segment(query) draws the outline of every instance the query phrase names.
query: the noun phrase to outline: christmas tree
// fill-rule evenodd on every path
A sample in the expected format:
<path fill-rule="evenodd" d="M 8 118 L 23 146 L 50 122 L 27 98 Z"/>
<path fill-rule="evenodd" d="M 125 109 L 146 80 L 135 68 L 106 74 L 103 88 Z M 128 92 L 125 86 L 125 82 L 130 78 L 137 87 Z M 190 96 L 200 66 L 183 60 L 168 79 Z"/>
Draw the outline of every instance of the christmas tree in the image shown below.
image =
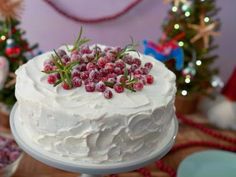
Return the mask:
<path fill-rule="evenodd" d="M 174 40 L 178 46 L 182 47 L 184 55 L 183 67 L 178 70 L 173 67 L 168 65 L 172 71 L 174 71 L 177 77 L 177 81 L 178 94 L 184 96 L 195 94 L 207 94 L 209 88 L 216 86 L 217 82 L 213 82 L 214 76 L 217 75 L 218 70 L 212 66 L 213 62 L 219 57 L 212 52 L 219 46 L 214 44 L 214 37 L 219 35 L 219 31 L 220 23 L 216 16 L 219 10 L 216 6 L 215 0 L 163 0 L 171 3 L 171 8 L 169 11 L 168 17 L 164 20 L 163 26 L 163 30 L 166 37 L 164 42 Z M 163 43 L 163 38 L 161 42 Z"/>
<path fill-rule="evenodd" d="M 15 72 L 18 67 L 24 63 L 27 62 L 28 58 L 32 57 L 33 53 L 32 52 L 36 47 L 37 49 L 37 44 L 29 47 L 28 41 L 22 37 L 26 32 L 18 27 L 19 23 L 18 19 L 19 13 L 20 8 L 21 10 L 22 1 L 18 0 L 0 0 L 0 13 L 1 17 L 0 24 L 0 103 L 10 107 L 16 102 L 15 95 L 15 85 L 16 77 Z"/>

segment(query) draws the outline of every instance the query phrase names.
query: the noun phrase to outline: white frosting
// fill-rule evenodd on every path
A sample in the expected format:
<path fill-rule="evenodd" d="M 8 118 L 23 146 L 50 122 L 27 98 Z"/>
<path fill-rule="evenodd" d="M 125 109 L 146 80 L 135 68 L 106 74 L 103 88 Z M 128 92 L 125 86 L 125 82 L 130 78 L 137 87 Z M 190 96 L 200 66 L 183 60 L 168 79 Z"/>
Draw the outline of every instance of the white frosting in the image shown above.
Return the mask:
<path fill-rule="evenodd" d="M 170 71 L 160 62 L 149 56 L 141 55 L 142 63 L 150 62 L 154 65 L 151 73 L 154 77 L 154 84 L 145 86 L 143 90 L 134 93 L 127 90 L 123 93 L 119 94 L 113 92 L 114 95 L 112 99 L 105 99 L 102 93 L 96 92 L 90 93 L 85 91 L 83 87 L 70 90 L 63 90 L 60 86 L 54 87 L 47 83 L 47 75 L 41 72 L 45 60 L 48 59 L 52 52 L 48 52 L 35 58 L 19 68 L 16 72 L 17 77 L 16 88 L 16 95 L 18 102 L 21 120 L 22 123 L 31 138 L 43 148 L 47 150 L 75 161 L 81 161 L 95 163 L 113 163 L 122 161 L 131 161 L 138 157 L 150 154 L 157 146 L 159 141 L 165 134 L 175 113 L 174 108 L 174 101 L 176 89 L 175 84 L 175 75 Z M 136 53 L 129 53 L 135 57 Z"/>

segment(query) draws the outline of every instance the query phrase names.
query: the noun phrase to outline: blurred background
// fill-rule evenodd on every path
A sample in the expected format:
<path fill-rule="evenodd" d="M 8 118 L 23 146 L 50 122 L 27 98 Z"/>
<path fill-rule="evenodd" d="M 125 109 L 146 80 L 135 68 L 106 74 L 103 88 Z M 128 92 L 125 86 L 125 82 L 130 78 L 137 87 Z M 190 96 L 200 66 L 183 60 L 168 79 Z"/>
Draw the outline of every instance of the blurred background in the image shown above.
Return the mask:
<path fill-rule="evenodd" d="M 142 42 L 143 39 L 149 39 L 156 40 L 160 38 L 162 34 L 161 26 L 165 17 L 167 16 L 167 12 L 170 8 L 170 4 L 164 4 L 162 0 L 154 0 L 142 1 L 137 7 L 118 19 L 107 22 L 95 24 L 82 24 L 68 19 L 58 13 L 43 1 L 25 0 L 24 5 L 25 3 L 24 11 L 22 15 L 22 28 L 28 31 L 26 35 L 30 42 L 37 42 L 40 44 L 40 48 L 44 51 L 50 50 L 66 43 L 71 43 L 77 35 L 81 25 L 84 27 L 86 36 L 92 39 L 94 43 L 101 43 L 114 46 L 127 44 L 130 40 L 129 36 L 133 36 L 136 41 Z M 234 18 L 236 15 L 235 6 L 236 8 L 236 1 L 232 0 L 216 0 L 217 6 L 221 8 L 221 10 L 218 15 L 222 22 L 221 31 L 221 35 L 215 38 L 215 43 L 219 44 L 219 48 L 213 52 L 218 54 L 219 58 L 214 64 L 220 68 L 220 75 L 224 81 L 227 81 L 236 63 L 235 54 L 235 44 L 236 38 L 235 34 L 236 28 L 236 23 Z M 117 1 L 103 0 L 85 0 L 73 1 L 70 3 L 64 0 L 57 0 L 57 5 L 66 11 L 77 16 L 82 16 L 88 18 L 110 15 L 121 10 L 123 8 L 133 0 L 121 0 Z M 142 50 L 142 45 L 140 45 L 140 50 Z"/>

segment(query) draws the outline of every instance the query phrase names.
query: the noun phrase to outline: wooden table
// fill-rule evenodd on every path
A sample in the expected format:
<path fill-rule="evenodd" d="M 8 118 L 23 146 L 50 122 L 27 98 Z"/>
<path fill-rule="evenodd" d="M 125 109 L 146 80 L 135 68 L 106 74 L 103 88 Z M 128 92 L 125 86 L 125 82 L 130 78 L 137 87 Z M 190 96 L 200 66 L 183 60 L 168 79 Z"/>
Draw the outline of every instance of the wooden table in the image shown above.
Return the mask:
<path fill-rule="evenodd" d="M 19 168 L 16 173 L 13 177 L 73 177 L 78 176 L 78 175 L 71 173 L 66 172 L 49 167 L 33 159 L 29 156 L 25 155 L 22 162 L 19 167 Z M 207 135 L 198 130 L 188 126 L 184 125 L 180 125 L 179 133 L 178 134 L 176 143 L 182 143 L 187 142 L 191 140 L 204 140 L 214 142 L 218 142 L 220 141 Z M 197 147 L 193 147 L 195 148 L 190 148 L 179 151 L 175 153 L 168 154 L 168 155 L 164 157 L 164 161 L 169 165 L 176 169 L 181 161 L 187 156 L 192 153 L 206 149 L 207 148 Z M 155 177 L 170 177 L 165 173 L 160 171 L 156 168 L 154 164 L 151 165 L 147 167 L 152 171 L 152 176 Z M 199 114 L 195 114 L 197 115 L 193 115 L 189 116 L 189 118 L 205 124 L 208 126 L 207 120 L 201 115 Z M 143 176 L 136 172 L 131 172 L 129 173 L 124 173 L 119 175 L 119 177 L 141 177 Z M 236 132 L 232 131 L 220 130 L 219 131 L 225 134 L 236 138 Z M 228 144 L 222 141 L 221 143 L 224 144 Z"/>

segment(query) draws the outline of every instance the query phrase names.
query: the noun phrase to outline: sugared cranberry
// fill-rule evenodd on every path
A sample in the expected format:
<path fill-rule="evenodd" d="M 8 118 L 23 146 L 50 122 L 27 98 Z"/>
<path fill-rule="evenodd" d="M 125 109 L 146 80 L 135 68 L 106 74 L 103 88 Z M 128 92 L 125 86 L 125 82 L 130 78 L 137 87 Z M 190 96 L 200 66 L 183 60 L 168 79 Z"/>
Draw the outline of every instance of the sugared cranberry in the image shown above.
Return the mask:
<path fill-rule="evenodd" d="M 114 72 L 118 75 L 124 74 L 123 73 L 123 72 L 121 68 L 119 67 L 115 67 Z"/>
<path fill-rule="evenodd" d="M 76 77 L 75 77 L 72 79 L 72 83 L 74 87 L 80 87 L 82 84 L 82 80 L 80 78 Z"/>
<path fill-rule="evenodd" d="M 92 52 L 88 46 L 83 46 L 82 48 L 81 46 L 80 53 L 83 54 L 90 54 Z"/>
<path fill-rule="evenodd" d="M 81 72 L 86 71 L 86 65 L 87 64 L 83 63 L 81 64 L 77 67 L 76 68 L 77 70 Z"/>
<path fill-rule="evenodd" d="M 80 75 L 80 72 L 79 71 L 74 69 L 72 72 L 72 77 L 75 78 L 73 77 L 78 77 L 79 79 Z"/>
<path fill-rule="evenodd" d="M 147 75 L 150 71 L 150 69 L 146 67 L 142 67 L 140 68 L 142 72 L 142 74 Z"/>
<path fill-rule="evenodd" d="M 103 94 L 106 99 L 111 99 L 113 96 L 113 94 L 111 90 L 108 89 L 104 91 Z"/>
<path fill-rule="evenodd" d="M 116 79 L 114 78 L 109 78 L 108 77 L 107 82 L 112 83 L 114 84 L 116 81 Z"/>
<path fill-rule="evenodd" d="M 55 84 L 55 83 L 57 79 L 55 75 L 49 75 L 47 79 L 48 83 L 51 84 Z"/>
<path fill-rule="evenodd" d="M 137 69 L 138 69 L 139 66 L 136 64 L 132 64 L 130 68 L 131 72 L 133 72 Z"/>
<path fill-rule="evenodd" d="M 74 62 L 80 61 L 80 56 L 77 54 L 72 54 L 71 57 L 71 61 Z"/>
<path fill-rule="evenodd" d="M 70 86 L 65 82 L 63 82 L 62 85 L 63 89 L 68 90 L 70 89 Z"/>
<path fill-rule="evenodd" d="M 96 69 L 96 65 L 93 63 L 89 62 L 86 66 L 86 70 L 90 71 Z"/>
<path fill-rule="evenodd" d="M 146 78 L 147 84 L 152 84 L 154 81 L 154 79 L 152 75 L 146 75 Z"/>
<path fill-rule="evenodd" d="M 114 70 L 114 63 L 106 63 L 104 69 L 105 67 L 105 71 L 106 70 L 110 73 L 112 73 Z"/>
<path fill-rule="evenodd" d="M 91 70 L 91 72 L 89 74 L 89 78 L 91 81 L 98 80 L 99 80 L 100 76 L 100 73 L 96 70 Z"/>
<path fill-rule="evenodd" d="M 137 82 L 133 84 L 133 86 L 134 90 L 139 91 L 141 91 L 142 90 L 144 86 L 143 83 L 139 82 Z"/>
<path fill-rule="evenodd" d="M 108 71 L 103 68 L 102 67 L 99 71 L 102 77 L 104 77 L 108 75 Z"/>
<path fill-rule="evenodd" d="M 54 64 L 53 60 L 51 59 L 47 59 L 49 60 L 45 60 L 43 64 L 43 66 L 49 65 L 53 66 Z"/>
<path fill-rule="evenodd" d="M 142 70 L 140 69 L 136 69 L 134 72 L 134 74 L 143 74 Z"/>
<path fill-rule="evenodd" d="M 57 53 L 60 57 L 63 57 L 65 54 L 66 56 L 66 54 L 65 50 L 61 49 L 59 49 L 58 48 Z"/>
<path fill-rule="evenodd" d="M 104 57 L 100 57 L 97 62 L 97 64 L 100 68 L 104 68 L 107 62 L 107 59 Z"/>
<path fill-rule="evenodd" d="M 133 64 L 135 64 L 139 67 L 141 64 L 141 60 L 137 58 L 134 58 L 133 60 Z"/>
<path fill-rule="evenodd" d="M 68 55 L 64 55 L 61 60 L 62 60 L 63 65 L 64 64 L 68 64 L 66 63 L 70 62 L 70 57 Z"/>
<path fill-rule="evenodd" d="M 83 81 L 84 80 L 88 79 L 89 75 L 89 72 L 87 71 L 83 71 L 85 72 L 81 72 L 80 77 Z"/>
<path fill-rule="evenodd" d="M 123 59 L 125 63 L 129 64 L 130 66 L 133 62 L 133 60 L 132 56 L 128 55 L 126 55 Z"/>
<path fill-rule="evenodd" d="M 123 87 L 119 84 L 115 84 L 113 88 L 114 88 L 114 89 L 117 93 L 121 93 L 124 92 L 124 87 Z"/>
<path fill-rule="evenodd" d="M 110 73 L 106 76 L 109 78 L 115 78 L 116 79 L 117 78 L 117 74 L 113 73 Z"/>
<path fill-rule="evenodd" d="M 96 91 L 100 92 L 104 92 L 106 89 L 106 84 L 105 86 L 104 82 L 101 81 L 97 83 L 95 89 Z"/>
<path fill-rule="evenodd" d="M 94 92 L 95 90 L 95 83 L 91 82 L 89 82 L 89 83 L 85 85 L 85 90 L 88 92 Z"/>
<path fill-rule="evenodd" d="M 125 66 L 125 64 L 123 60 L 119 59 L 115 62 L 115 66 L 121 68 L 122 70 Z"/>
<path fill-rule="evenodd" d="M 53 66 L 49 64 L 47 64 L 45 65 L 43 70 L 46 72 L 51 71 L 53 70 Z"/>
<path fill-rule="evenodd" d="M 123 75 L 122 76 L 118 76 L 117 79 L 117 83 L 125 83 L 126 79 Z"/>
<path fill-rule="evenodd" d="M 146 64 L 145 62 L 145 66 L 144 64 L 145 68 L 148 68 L 150 71 L 152 69 L 153 65 L 152 63 L 148 62 Z"/>

